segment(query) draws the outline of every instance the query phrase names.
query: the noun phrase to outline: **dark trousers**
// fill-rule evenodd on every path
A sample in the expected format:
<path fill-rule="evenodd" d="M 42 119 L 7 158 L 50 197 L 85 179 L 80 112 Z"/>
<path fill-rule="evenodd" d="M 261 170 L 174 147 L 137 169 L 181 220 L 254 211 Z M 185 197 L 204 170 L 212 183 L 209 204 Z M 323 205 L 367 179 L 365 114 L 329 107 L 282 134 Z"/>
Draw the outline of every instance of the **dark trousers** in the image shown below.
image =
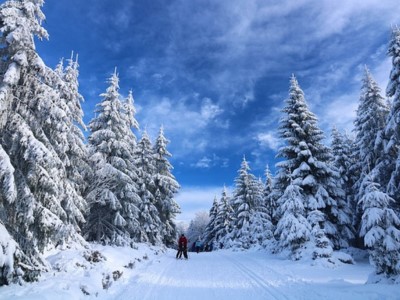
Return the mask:
<path fill-rule="evenodd" d="M 188 257 L 187 252 L 187 248 L 185 247 L 180 247 L 178 250 L 177 255 L 176 253 L 176 258 L 180 258 L 182 257 L 182 253 L 187 260 Z"/>

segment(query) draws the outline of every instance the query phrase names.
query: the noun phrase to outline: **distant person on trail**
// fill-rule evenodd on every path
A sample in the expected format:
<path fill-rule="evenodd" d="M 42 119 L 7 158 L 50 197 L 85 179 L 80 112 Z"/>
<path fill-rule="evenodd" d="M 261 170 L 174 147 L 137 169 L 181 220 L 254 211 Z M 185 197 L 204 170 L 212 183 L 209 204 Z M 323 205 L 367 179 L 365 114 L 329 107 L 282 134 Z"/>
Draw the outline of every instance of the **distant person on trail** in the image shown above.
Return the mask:
<path fill-rule="evenodd" d="M 178 251 L 176 255 L 177 260 L 178 259 L 182 258 L 182 254 L 184 255 L 185 259 L 188 259 L 187 250 L 187 240 L 183 233 L 178 241 Z"/>
<path fill-rule="evenodd" d="M 202 243 L 201 242 L 199 238 L 195 243 L 195 248 L 197 253 L 199 253 Z"/>

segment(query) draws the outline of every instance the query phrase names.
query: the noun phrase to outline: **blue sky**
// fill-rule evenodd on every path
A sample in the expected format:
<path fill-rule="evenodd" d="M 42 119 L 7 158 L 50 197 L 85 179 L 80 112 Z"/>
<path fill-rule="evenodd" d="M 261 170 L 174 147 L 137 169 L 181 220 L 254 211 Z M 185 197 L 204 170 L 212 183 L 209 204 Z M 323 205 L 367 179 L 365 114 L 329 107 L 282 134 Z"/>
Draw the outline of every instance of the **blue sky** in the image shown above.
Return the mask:
<path fill-rule="evenodd" d="M 391 26 L 400 23 L 400 7 L 397 0 L 288 0 L 238 0 L 222 1 L 200 0 L 136 0 L 59 0 L 46 2 L 43 8 L 46 18 L 44 25 L 50 36 L 49 41 L 37 42 L 37 50 L 48 66 L 54 67 L 61 57 L 69 57 L 72 50 L 79 54 L 80 70 L 80 90 L 84 97 L 85 123 L 92 118 L 95 104 L 101 100 L 99 96 L 107 87 L 106 80 L 117 66 L 120 77 L 121 94 L 126 95 L 132 88 L 138 112 L 136 118 L 154 139 L 160 125 L 164 125 L 166 137 L 171 141 L 169 149 L 173 156 L 174 174 L 183 188 L 177 198 L 184 212 L 177 219 L 189 221 L 196 210 L 209 210 L 215 194 L 219 197 L 224 184 L 231 187 L 244 154 L 254 174 L 261 177 L 267 163 L 273 168 L 276 150 L 281 142 L 277 138 L 277 128 L 281 109 L 288 94 L 290 75 L 294 73 L 304 91 L 311 110 L 318 116 L 320 125 L 328 137 L 333 124 L 344 130 L 351 130 L 359 95 L 361 74 L 366 63 L 384 92 L 390 69 L 390 62 L 386 55 Z"/>

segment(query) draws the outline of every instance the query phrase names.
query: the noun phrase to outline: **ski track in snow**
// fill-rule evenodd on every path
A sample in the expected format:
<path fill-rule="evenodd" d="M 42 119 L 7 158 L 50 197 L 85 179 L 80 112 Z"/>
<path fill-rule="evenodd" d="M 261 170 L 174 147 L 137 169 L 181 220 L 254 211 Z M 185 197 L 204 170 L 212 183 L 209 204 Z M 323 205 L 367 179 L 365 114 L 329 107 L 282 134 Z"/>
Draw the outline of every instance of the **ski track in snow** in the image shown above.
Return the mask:
<path fill-rule="evenodd" d="M 142 267 L 138 272 L 117 295 L 109 295 L 105 299 L 159 300 L 204 299 L 210 300 L 217 299 L 240 300 L 245 299 L 252 300 L 267 299 L 288 300 L 354 299 L 361 300 L 372 299 L 376 300 L 389 299 L 400 299 L 394 291 L 396 287 L 390 286 L 388 291 L 383 292 L 372 285 L 352 284 L 344 281 L 339 283 L 331 282 L 320 283 L 308 281 L 298 275 L 292 274 L 290 262 L 277 260 L 271 261 L 260 252 L 241 252 L 219 251 L 208 253 L 189 253 L 189 260 L 176 260 L 174 251 L 169 251 L 166 255 Z M 313 272 L 311 267 L 308 272 Z"/>
<path fill-rule="evenodd" d="M 286 295 L 279 286 L 296 280 L 264 266 L 260 270 L 260 260 L 251 258 L 243 260 L 243 253 L 238 253 L 240 259 L 232 257 L 232 253 L 226 255 L 222 252 L 204 253 L 190 253 L 189 260 L 175 260 L 174 253 L 170 252 L 167 256 L 150 264 L 131 281 L 122 292 L 108 299 L 135 299 L 139 300 L 166 299 L 252 299 L 293 299 L 293 293 Z M 269 274 L 266 278 L 264 274 Z"/>
<path fill-rule="evenodd" d="M 175 256 L 176 252 L 170 249 L 165 252 L 152 253 L 152 250 L 143 245 L 137 250 L 115 247 L 97 247 L 107 259 L 96 264 L 90 264 L 83 268 L 84 258 L 72 251 L 68 255 L 61 253 L 56 260 L 61 271 L 48 273 L 38 282 L 21 286 L 11 285 L 0 289 L 0 300 L 11 300 L 55 299 L 70 300 L 126 300 L 178 300 L 182 299 L 221 300 L 339 300 L 400 300 L 398 285 L 376 284 L 365 284 L 368 274 L 374 269 L 370 266 L 362 263 L 358 265 L 340 265 L 328 268 L 319 264 L 310 266 L 311 261 L 291 261 L 269 254 L 264 251 L 234 251 L 224 250 L 202 253 L 189 253 L 189 260 L 177 260 Z M 102 280 L 105 274 L 110 274 L 117 269 L 123 272 L 123 276 L 106 290 L 102 288 Z M 139 261 L 133 269 L 125 269 L 126 262 Z M 81 286 L 85 286 L 90 295 L 83 295 Z"/>
<path fill-rule="evenodd" d="M 284 295 L 284 294 L 280 292 L 270 284 L 269 284 L 262 278 L 250 269 L 238 261 L 238 260 L 230 258 L 227 255 L 226 258 L 232 262 L 244 276 L 246 276 L 254 287 L 255 289 L 259 289 L 261 288 L 259 295 L 263 295 L 263 299 L 290 299 Z"/>

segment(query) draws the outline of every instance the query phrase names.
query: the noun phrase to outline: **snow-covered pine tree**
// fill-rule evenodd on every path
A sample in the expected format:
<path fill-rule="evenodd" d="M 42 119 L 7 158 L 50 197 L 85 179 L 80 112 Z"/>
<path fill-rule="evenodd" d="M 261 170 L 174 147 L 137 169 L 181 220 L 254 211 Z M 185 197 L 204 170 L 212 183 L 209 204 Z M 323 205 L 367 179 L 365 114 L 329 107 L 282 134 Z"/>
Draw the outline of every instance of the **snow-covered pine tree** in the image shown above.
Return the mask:
<path fill-rule="evenodd" d="M 86 201 L 82 196 L 87 187 L 88 178 L 91 173 L 91 169 L 89 165 L 88 158 L 87 148 L 84 142 L 84 136 L 81 129 L 86 129 L 85 125 L 82 120 L 83 116 L 81 105 L 83 98 L 78 90 L 79 86 L 78 79 L 79 74 L 78 69 L 78 62 L 71 56 L 65 69 L 62 64 L 64 60 L 61 60 L 50 78 L 54 88 L 58 91 L 59 97 L 57 101 L 59 120 L 55 120 L 57 125 L 49 131 L 55 137 L 51 141 L 61 160 L 65 169 L 66 175 L 66 180 L 65 191 L 63 195 L 62 205 L 67 214 L 68 221 L 73 224 L 79 232 L 85 221 L 84 217 L 87 207 Z"/>
<path fill-rule="evenodd" d="M 256 192 L 254 212 L 252 218 L 250 233 L 256 243 L 265 247 L 270 245 L 268 245 L 270 241 L 273 237 L 273 233 L 274 229 L 273 226 L 267 205 L 266 199 L 264 197 L 265 187 L 260 177 L 256 184 Z"/>
<path fill-rule="evenodd" d="M 332 159 L 330 149 L 322 143 L 323 138 L 323 132 L 318 128 L 316 116 L 310 111 L 306 103 L 304 94 L 293 74 L 290 83 L 289 97 L 286 101 L 286 105 L 283 110 L 284 116 L 280 121 L 280 126 L 279 128 L 280 136 L 287 144 L 278 150 L 277 157 L 285 159 L 276 165 L 278 170 L 277 176 L 275 178 L 274 197 L 282 195 L 292 179 L 294 185 L 299 186 L 304 200 L 305 218 L 312 210 L 319 210 L 325 215 L 325 219 L 323 231 L 332 242 L 335 248 L 339 248 L 341 244 L 340 239 L 339 232 L 337 227 L 339 215 L 337 201 L 345 196 L 343 191 L 338 184 L 338 172 L 331 164 Z"/>
<path fill-rule="evenodd" d="M 2 222 L 2 220 L 7 220 L 7 215 L 10 213 L 6 211 L 7 203 L 12 203 L 16 201 L 17 193 L 14 178 L 14 169 L 7 154 L 0 144 L 0 251 L 0 286 L 12 283 L 22 283 L 22 280 L 29 281 L 35 280 L 39 274 L 40 269 L 28 258 L 20 248 L 18 244 L 10 234 Z M 14 233 L 14 227 L 10 229 Z"/>
<path fill-rule="evenodd" d="M 68 134 L 69 147 L 66 152 L 68 158 L 68 162 L 66 165 L 67 174 L 68 178 L 72 183 L 77 191 L 79 191 L 81 195 L 85 193 L 88 185 L 87 177 L 91 176 L 91 169 L 88 160 L 88 155 L 87 148 L 84 142 L 85 138 L 81 129 L 86 130 L 86 126 L 83 121 L 83 112 L 81 104 L 84 100 L 82 95 L 79 92 L 79 81 L 78 83 L 79 72 L 78 55 L 76 55 L 74 59 L 72 52 L 71 58 L 67 60 L 67 66 L 61 76 L 65 84 L 61 96 L 65 101 L 69 111 L 68 116 L 71 127 Z"/>
<path fill-rule="evenodd" d="M 278 212 L 281 217 L 278 222 L 276 229 L 274 233 L 277 237 L 278 242 L 277 247 L 277 251 L 289 250 L 291 258 L 295 260 L 302 258 L 303 254 L 302 252 L 305 245 L 311 238 L 311 226 L 305 216 L 305 212 L 304 203 L 305 203 L 304 194 L 301 188 L 297 185 L 291 182 L 286 188 L 283 194 L 279 199 L 278 208 Z"/>
<path fill-rule="evenodd" d="M 381 95 L 381 90 L 369 71 L 365 66 L 365 70 L 357 114 L 354 124 L 354 131 L 356 134 L 355 142 L 357 146 L 358 156 L 359 173 L 367 173 L 375 167 L 378 156 L 383 149 L 376 148 L 375 142 L 378 136 L 380 136 L 385 126 L 385 123 L 389 112 L 389 108 L 385 100 Z M 358 200 L 363 196 L 360 194 Z M 361 186 L 359 182 L 357 186 Z"/>
<path fill-rule="evenodd" d="M 350 168 L 354 165 L 352 157 L 351 148 L 352 142 L 347 136 L 343 135 L 334 127 L 331 134 L 332 140 L 331 147 L 332 151 L 333 165 L 339 172 L 339 183 L 344 192 L 345 196 L 338 199 L 338 222 L 337 226 L 339 231 L 341 247 L 349 247 L 349 242 L 355 239 L 353 224 L 353 217 L 355 216 L 356 206 L 352 205 L 354 196 L 353 195 L 353 191 L 354 179 L 351 175 Z"/>
<path fill-rule="evenodd" d="M 135 158 L 135 164 L 138 169 L 138 181 L 139 189 L 138 194 L 141 200 L 139 207 L 140 212 L 139 213 L 140 232 L 139 241 L 144 242 L 149 242 L 153 244 L 161 244 L 163 241 L 163 225 L 161 222 L 159 212 L 156 206 L 156 188 L 154 180 L 156 174 L 155 157 L 150 139 L 146 131 L 144 131 L 136 149 Z"/>
<path fill-rule="evenodd" d="M 127 97 L 123 103 L 123 116 L 128 127 L 132 129 L 132 130 L 128 130 L 126 138 L 127 143 L 129 144 L 133 154 L 136 148 L 136 144 L 137 140 L 133 130 L 137 130 L 139 129 L 139 124 L 135 117 L 136 113 L 136 109 L 134 105 L 134 100 L 133 95 L 131 90 L 130 90 Z"/>
<path fill-rule="evenodd" d="M 225 243 L 225 238 L 230 231 L 231 226 L 233 226 L 233 222 L 234 214 L 231 204 L 231 199 L 228 194 L 226 187 L 224 186 L 221 197 L 219 203 L 220 203 L 217 216 L 215 223 L 216 229 L 216 237 L 215 239 L 217 244 L 214 246 L 222 247 Z"/>
<path fill-rule="evenodd" d="M 355 140 L 355 146 L 356 152 L 354 155 L 357 159 L 355 163 L 352 167 L 352 173 L 359 175 L 353 187 L 354 191 L 354 202 L 358 203 L 363 196 L 364 191 L 362 188 L 365 175 L 374 169 L 380 156 L 383 151 L 383 147 L 382 143 L 375 143 L 382 136 L 389 110 L 385 100 L 381 95 L 381 90 L 370 73 L 367 67 L 365 67 L 363 81 L 357 114 L 354 124 L 354 131 L 356 135 Z M 356 207 L 354 218 L 354 226 L 359 233 L 362 212 L 360 208 Z M 382 167 L 379 164 L 378 168 Z"/>
<path fill-rule="evenodd" d="M 211 209 L 210 207 L 209 216 L 209 222 L 206 227 L 203 240 L 204 240 L 205 244 L 215 244 L 216 239 L 216 235 L 217 225 L 216 227 L 217 218 L 219 211 L 219 207 L 220 205 L 218 201 L 217 196 L 215 196 L 213 202 Z"/>
<path fill-rule="evenodd" d="M 367 175 L 365 182 L 367 185 L 363 197 L 359 200 L 363 210 L 360 235 L 364 237 L 365 245 L 369 248 L 370 260 L 375 267 L 376 274 L 383 274 L 387 277 L 392 277 L 397 278 L 400 274 L 400 219 L 390 207 L 390 202 L 395 201 L 384 192 L 380 191 L 379 184 L 375 183 L 371 175 Z"/>
<path fill-rule="evenodd" d="M 307 219 L 312 228 L 311 233 L 312 244 L 314 247 L 312 251 L 312 259 L 323 258 L 327 258 L 331 257 L 333 252 L 332 245 L 331 241 L 327 238 L 323 230 L 324 226 L 325 216 L 319 210 L 315 210 L 310 212 Z"/>
<path fill-rule="evenodd" d="M 255 232 L 256 228 L 252 227 L 255 220 L 254 218 L 257 206 L 259 203 L 262 196 L 262 190 L 260 190 L 260 184 L 253 174 L 249 173 L 250 169 L 248 163 L 244 157 L 240 168 L 238 171 L 238 175 L 235 180 L 235 189 L 232 200 L 232 206 L 234 213 L 234 223 L 232 227 L 232 231 L 229 233 L 229 237 L 233 242 L 233 247 L 247 249 L 259 243 L 255 236 Z"/>
<path fill-rule="evenodd" d="M 265 175 L 265 182 L 263 192 L 263 198 L 265 202 L 266 209 L 269 217 L 269 220 L 274 224 L 278 223 L 277 222 L 277 221 L 274 216 L 275 216 L 275 212 L 277 208 L 277 206 L 274 198 L 272 193 L 273 191 L 273 178 L 270 170 L 269 165 L 266 166 Z"/>
<path fill-rule="evenodd" d="M 376 166 L 372 171 L 375 179 L 380 185 L 382 189 L 388 193 L 395 201 L 391 204 L 399 214 L 400 212 L 400 153 L 399 149 L 400 141 L 400 71 L 400 29 L 396 26 L 392 31 L 392 36 L 387 53 L 391 57 L 392 63 L 392 67 L 387 88 L 386 89 L 386 96 L 390 98 L 392 103 L 383 134 L 378 136 L 376 142 L 377 147 L 382 147 L 383 151 L 377 161 Z"/>
<path fill-rule="evenodd" d="M 92 119 L 89 125 L 91 132 L 89 137 L 90 157 L 94 172 L 93 178 L 88 189 L 87 199 L 89 206 L 89 211 L 85 233 L 87 240 L 119 245 L 131 244 L 131 239 L 137 236 L 139 227 L 138 218 L 140 200 L 138 196 L 138 189 L 135 181 L 137 177 L 136 170 L 133 164 L 132 150 L 126 139 L 130 128 L 126 121 L 122 104 L 120 100 L 119 87 L 119 80 L 116 70 L 109 80 L 109 86 L 104 94 L 99 95 L 104 98 L 97 106 L 96 117 Z"/>
<path fill-rule="evenodd" d="M 229 237 L 233 242 L 232 246 L 246 249 L 250 248 L 251 240 L 249 229 L 249 224 L 252 211 L 255 205 L 255 194 L 248 191 L 250 185 L 255 185 L 249 182 L 251 181 L 255 181 L 255 176 L 249 173 L 250 169 L 248 163 L 244 157 L 240 168 L 238 171 L 238 175 L 235 179 L 235 189 L 232 198 L 232 208 L 234 212 L 234 222 L 229 233 Z"/>
<path fill-rule="evenodd" d="M 205 230 L 206 227 L 209 222 L 209 218 L 208 213 L 207 211 L 200 211 L 195 214 L 195 215 L 194 219 L 190 221 L 190 223 L 187 232 L 187 237 L 188 241 L 194 243 L 196 240 L 201 238 L 204 234 Z M 193 245 L 188 244 L 188 247 L 191 247 Z"/>
<path fill-rule="evenodd" d="M 167 149 L 167 146 L 169 142 L 165 137 L 163 127 L 161 127 L 154 146 L 155 162 L 155 172 L 154 179 L 156 204 L 163 229 L 162 231 L 163 243 L 168 246 L 173 246 L 176 242 L 176 229 L 175 218 L 178 213 L 180 213 L 180 208 L 174 198 L 174 196 L 178 191 L 180 187 L 172 173 L 173 167 L 167 158 L 172 156 Z"/>
<path fill-rule="evenodd" d="M 139 130 L 139 124 L 135 117 L 136 113 L 136 109 L 134 105 L 134 100 L 132 90 L 130 90 L 126 99 L 122 103 L 122 107 L 121 116 L 126 126 L 124 136 L 124 140 L 128 147 L 129 154 L 131 158 L 128 162 L 130 176 L 136 184 L 137 190 L 131 190 L 131 189 L 124 191 L 128 198 L 133 200 L 132 204 L 124 208 L 124 213 L 123 217 L 127 220 L 127 228 L 130 233 L 131 238 L 136 241 L 139 241 L 140 230 L 139 217 L 139 207 L 141 200 L 138 194 L 139 187 L 139 171 L 137 168 L 135 161 L 137 146 L 137 139 L 134 130 Z"/>
<path fill-rule="evenodd" d="M 47 33 L 41 24 L 45 17 L 41 10 L 43 0 L 20 0 L 18 1 L 6 1 L 0 7 L 0 54 L 2 58 L 0 62 L 0 142 L 5 158 L 14 170 L 7 175 L 13 177 L 13 190 L 10 195 L 1 200 L 4 211 L 1 216 L 3 223 L 11 236 L 18 243 L 20 248 L 35 266 L 45 266 L 39 255 L 46 248 L 74 241 L 80 243 L 85 243 L 77 232 L 79 224 L 84 221 L 80 210 L 70 209 L 77 213 L 69 215 L 68 209 L 75 207 L 81 201 L 74 199 L 76 192 L 68 181 L 63 157 L 68 141 L 66 137 L 69 127 L 65 102 L 61 99 L 59 87 L 63 84 L 56 72 L 46 66 L 35 50 L 34 35 L 40 39 L 47 38 Z"/>

